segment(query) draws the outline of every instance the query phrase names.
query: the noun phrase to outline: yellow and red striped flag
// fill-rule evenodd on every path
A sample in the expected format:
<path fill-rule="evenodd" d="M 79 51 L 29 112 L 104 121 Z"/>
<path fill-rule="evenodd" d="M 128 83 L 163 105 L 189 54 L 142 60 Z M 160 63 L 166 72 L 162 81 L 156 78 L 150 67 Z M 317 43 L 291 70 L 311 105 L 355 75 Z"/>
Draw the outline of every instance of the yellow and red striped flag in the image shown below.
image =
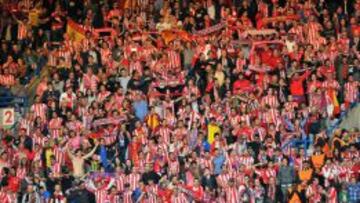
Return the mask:
<path fill-rule="evenodd" d="M 84 39 L 85 37 L 85 31 L 79 24 L 72 20 L 68 20 L 67 24 L 67 28 L 66 32 L 69 37 L 70 40 L 75 41 L 80 41 Z"/>

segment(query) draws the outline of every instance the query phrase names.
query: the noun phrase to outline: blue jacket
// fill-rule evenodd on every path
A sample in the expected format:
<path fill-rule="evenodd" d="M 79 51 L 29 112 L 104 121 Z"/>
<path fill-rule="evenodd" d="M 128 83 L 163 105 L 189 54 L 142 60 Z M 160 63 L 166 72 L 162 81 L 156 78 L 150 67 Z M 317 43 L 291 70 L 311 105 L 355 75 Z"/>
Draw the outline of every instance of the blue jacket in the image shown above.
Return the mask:
<path fill-rule="evenodd" d="M 222 171 L 222 167 L 225 162 L 225 158 L 224 154 L 223 154 L 216 156 L 213 161 L 214 167 L 214 173 L 215 175 L 219 175 Z"/>
<path fill-rule="evenodd" d="M 144 121 L 145 118 L 148 113 L 148 105 L 146 101 L 144 100 L 139 100 L 141 101 L 136 101 L 133 103 L 133 107 L 135 111 L 135 115 L 139 120 Z"/>

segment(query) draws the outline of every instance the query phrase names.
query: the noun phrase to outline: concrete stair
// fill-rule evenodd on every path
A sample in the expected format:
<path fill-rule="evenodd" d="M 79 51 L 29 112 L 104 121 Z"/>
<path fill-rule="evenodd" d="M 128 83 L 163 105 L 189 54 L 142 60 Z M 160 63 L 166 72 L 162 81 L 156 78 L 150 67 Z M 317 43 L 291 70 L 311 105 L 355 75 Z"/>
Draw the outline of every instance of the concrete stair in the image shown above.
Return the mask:
<path fill-rule="evenodd" d="M 360 106 L 358 103 L 357 106 L 356 106 L 350 110 L 346 116 L 343 119 L 339 126 L 341 128 L 349 130 L 349 129 L 356 128 L 360 129 Z"/>

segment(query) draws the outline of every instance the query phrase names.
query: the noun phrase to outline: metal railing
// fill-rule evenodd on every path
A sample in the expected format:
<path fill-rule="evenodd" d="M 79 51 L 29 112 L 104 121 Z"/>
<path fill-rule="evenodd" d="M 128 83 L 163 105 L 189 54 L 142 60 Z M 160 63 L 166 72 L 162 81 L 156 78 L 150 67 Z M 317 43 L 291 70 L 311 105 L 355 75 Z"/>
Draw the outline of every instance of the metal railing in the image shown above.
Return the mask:
<path fill-rule="evenodd" d="M 15 107 L 15 105 L 27 106 L 29 105 L 28 100 L 28 98 L 24 96 L 8 96 L 4 97 L 0 97 L 0 107 Z"/>
<path fill-rule="evenodd" d="M 306 136 L 308 137 L 302 139 L 298 139 L 294 138 L 290 140 L 281 147 L 283 151 L 284 150 L 289 149 L 289 147 L 292 148 L 303 146 L 306 152 L 309 146 L 312 142 L 309 136 Z M 345 111 L 341 113 L 340 117 L 333 123 L 329 126 L 327 127 L 326 131 L 326 135 L 329 136 L 333 133 L 336 128 L 338 128 L 341 123 L 351 110 L 355 108 L 359 103 L 355 103 L 355 104 Z"/>

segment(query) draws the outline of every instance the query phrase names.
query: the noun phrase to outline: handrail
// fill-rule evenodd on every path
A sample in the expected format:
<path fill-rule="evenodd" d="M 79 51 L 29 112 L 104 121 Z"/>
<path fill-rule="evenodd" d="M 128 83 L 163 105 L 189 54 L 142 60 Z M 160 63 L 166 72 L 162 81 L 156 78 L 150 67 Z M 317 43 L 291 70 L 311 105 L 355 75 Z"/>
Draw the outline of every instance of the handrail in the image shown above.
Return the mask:
<path fill-rule="evenodd" d="M 328 128 L 326 132 L 328 136 L 338 127 L 339 127 L 345 117 L 349 114 L 350 110 L 354 109 L 359 103 L 355 103 L 354 105 L 350 107 L 347 111 L 341 113 L 340 118 L 332 125 Z"/>
<path fill-rule="evenodd" d="M 327 128 L 326 131 L 327 136 L 329 136 L 341 123 L 346 116 L 347 116 L 351 109 L 355 108 L 358 104 L 357 102 L 356 104 L 347 110 L 341 113 L 340 118 L 332 125 Z M 283 150 L 284 150 L 288 147 L 291 147 L 295 145 L 296 144 L 300 145 L 304 145 L 306 150 L 308 146 L 307 144 L 310 143 L 310 139 L 309 138 L 301 139 L 293 138 L 291 139 L 280 148 Z"/>
<path fill-rule="evenodd" d="M 0 100 L 0 106 L 4 105 L 6 106 L 14 104 L 23 104 L 23 106 L 28 106 L 28 98 L 24 96 L 10 96 L 2 97 L 1 95 Z"/>

